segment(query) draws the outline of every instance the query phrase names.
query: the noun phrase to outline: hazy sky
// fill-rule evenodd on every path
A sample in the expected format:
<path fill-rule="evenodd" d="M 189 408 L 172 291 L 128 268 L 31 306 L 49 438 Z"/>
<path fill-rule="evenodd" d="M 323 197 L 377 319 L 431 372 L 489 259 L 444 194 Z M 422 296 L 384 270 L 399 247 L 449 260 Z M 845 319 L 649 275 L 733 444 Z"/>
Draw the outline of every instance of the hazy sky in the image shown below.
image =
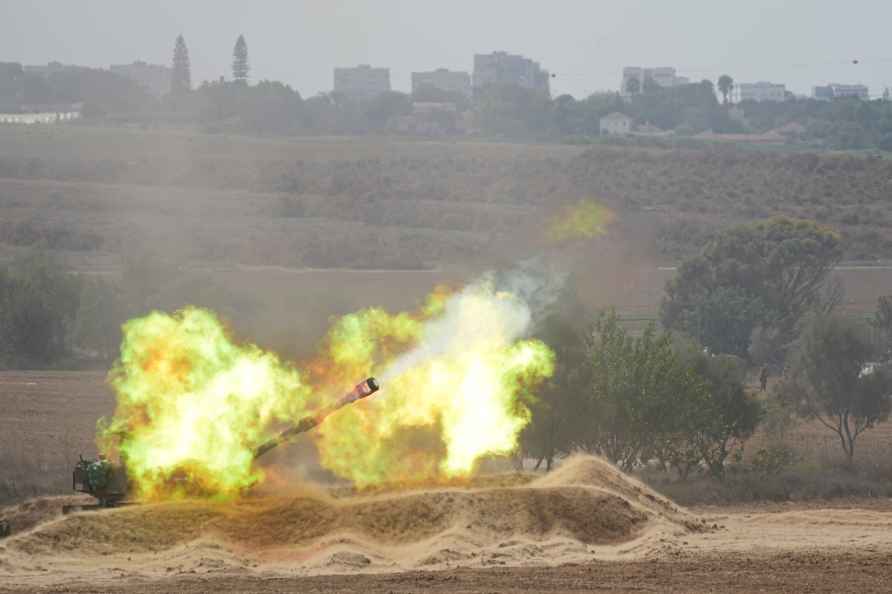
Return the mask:
<path fill-rule="evenodd" d="M 671 65 L 695 79 L 715 79 L 725 71 L 741 82 L 763 80 L 786 83 L 794 92 L 809 92 L 812 85 L 829 82 L 861 82 L 869 85 L 874 96 L 892 84 L 892 2 L 886 0 L 279 0 L 79 0 L 0 0 L 0 60 L 37 64 L 52 61 L 100 67 L 137 60 L 169 64 L 175 35 L 184 34 L 192 57 L 194 82 L 229 75 L 232 47 L 239 33 L 246 35 L 254 78 L 286 81 L 306 96 L 332 88 L 332 67 L 364 63 L 390 67 L 395 90 L 409 90 L 410 72 L 441 67 L 472 70 L 473 54 L 504 50 L 533 58 L 555 74 L 553 94 L 570 93 L 578 97 L 600 90 L 618 88 L 623 65 Z"/>

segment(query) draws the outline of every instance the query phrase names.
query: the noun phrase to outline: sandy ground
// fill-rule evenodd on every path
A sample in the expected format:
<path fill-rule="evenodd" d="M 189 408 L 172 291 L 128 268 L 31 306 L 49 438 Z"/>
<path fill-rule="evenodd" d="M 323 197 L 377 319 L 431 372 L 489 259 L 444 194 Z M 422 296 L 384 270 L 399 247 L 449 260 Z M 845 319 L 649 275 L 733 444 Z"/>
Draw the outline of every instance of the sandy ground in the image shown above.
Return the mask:
<path fill-rule="evenodd" d="M 51 504 L 6 508 L 3 516 L 15 522 L 27 515 L 13 536 L 0 543 L 0 592 L 202 592 L 283 591 L 322 592 L 544 592 L 551 591 L 726 592 L 887 592 L 892 582 L 892 500 L 815 504 L 683 509 L 597 459 L 580 457 L 529 483 L 387 492 L 334 498 L 322 490 L 309 489 L 276 497 L 252 497 L 229 503 L 194 501 L 133 506 L 109 511 L 60 516 Z"/>

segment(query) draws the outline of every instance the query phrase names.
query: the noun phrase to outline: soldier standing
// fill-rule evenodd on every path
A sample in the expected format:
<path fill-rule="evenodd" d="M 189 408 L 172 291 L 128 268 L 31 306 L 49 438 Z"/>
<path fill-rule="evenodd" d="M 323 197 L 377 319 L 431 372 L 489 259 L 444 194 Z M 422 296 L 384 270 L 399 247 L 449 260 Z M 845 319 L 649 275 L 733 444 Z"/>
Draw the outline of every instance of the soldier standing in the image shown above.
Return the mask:
<path fill-rule="evenodd" d="M 767 365 L 764 365 L 761 370 L 759 378 L 760 382 L 760 389 L 762 392 L 766 391 L 768 378 L 769 374 Z"/>

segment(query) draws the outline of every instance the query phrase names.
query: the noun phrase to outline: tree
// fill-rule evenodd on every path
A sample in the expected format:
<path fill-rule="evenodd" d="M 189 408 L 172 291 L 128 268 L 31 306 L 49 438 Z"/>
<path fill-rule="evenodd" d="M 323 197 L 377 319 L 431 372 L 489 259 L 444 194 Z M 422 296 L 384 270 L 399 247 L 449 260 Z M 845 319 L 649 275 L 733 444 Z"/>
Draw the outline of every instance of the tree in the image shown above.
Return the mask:
<path fill-rule="evenodd" d="M 880 335 L 882 354 L 887 359 L 892 351 L 892 296 L 883 296 L 878 299 L 877 309 L 872 320 L 872 325 Z"/>
<path fill-rule="evenodd" d="M 287 85 L 278 82 L 262 81 L 248 89 L 249 92 L 242 107 L 242 120 L 249 131 L 258 134 L 293 134 L 299 131 L 303 109 L 303 101 L 300 94 Z"/>
<path fill-rule="evenodd" d="M 886 420 L 890 412 L 890 392 L 892 388 L 892 376 L 887 368 L 872 363 L 876 350 L 869 340 L 864 327 L 856 321 L 833 314 L 814 314 L 809 320 L 803 332 L 788 375 L 776 387 L 779 398 L 794 408 L 799 415 L 807 419 L 816 419 L 825 427 L 837 435 L 848 463 L 852 463 L 857 439 L 863 432 Z"/>
<path fill-rule="evenodd" d="M 633 77 L 626 80 L 625 87 L 625 92 L 629 95 L 638 95 L 641 91 L 641 83 L 639 79 Z"/>
<path fill-rule="evenodd" d="M 188 50 L 183 36 L 179 35 L 176 39 L 173 58 L 173 68 L 171 86 L 171 91 L 174 96 L 181 96 L 187 94 L 191 89 L 191 71 L 190 60 Z"/>
<path fill-rule="evenodd" d="M 104 361 L 111 361 L 115 356 L 121 341 L 121 327 L 127 318 L 126 309 L 122 293 L 115 287 L 100 279 L 84 281 L 81 291 L 78 310 L 73 330 L 74 340 L 79 348 Z"/>
<path fill-rule="evenodd" d="M 674 278 L 669 281 L 661 305 L 661 319 L 666 328 L 686 332 L 714 353 L 728 353 L 746 357 L 752 332 L 758 327 L 775 330 L 785 345 L 793 339 L 797 323 L 810 311 L 827 306 L 826 283 L 829 274 L 842 255 L 839 234 L 810 221 L 779 217 L 728 229 L 710 241 L 700 254 L 683 262 Z"/>
<path fill-rule="evenodd" d="M 726 461 L 735 444 L 740 444 L 753 434 L 763 415 L 761 404 L 746 392 L 745 385 L 747 366 L 741 358 L 730 355 L 712 356 L 698 349 L 691 351 L 692 357 L 690 363 L 697 374 L 706 382 L 706 396 L 688 419 L 691 440 L 695 445 L 698 456 L 713 476 L 720 479 L 724 477 Z"/>
<path fill-rule="evenodd" d="M 584 335 L 578 324 L 574 324 L 570 316 L 554 313 L 540 323 L 536 336 L 550 347 L 555 354 L 555 373 L 537 390 L 537 400 L 530 405 L 533 418 L 522 434 L 522 444 L 525 453 L 538 459 L 537 468 L 544 460 L 546 469 L 550 471 L 556 456 L 570 452 L 579 445 L 579 429 L 590 416 L 589 401 L 586 390 L 590 386 L 589 367 L 586 363 L 586 345 Z"/>
<path fill-rule="evenodd" d="M 411 113 L 412 109 L 412 101 L 410 96 L 403 93 L 392 91 L 388 91 L 378 95 L 368 103 L 365 110 L 365 114 L 369 124 L 373 128 L 383 129 L 387 127 L 393 118 Z"/>
<path fill-rule="evenodd" d="M 515 85 L 502 85 L 488 85 L 480 89 L 476 103 L 476 121 L 482 130 L 492 135 L 515 138 L 533 138 L 545 136 L 552 130 L 552 101 L 541 93 Z"/>
<path fill-rule="evenodd" d="M 724 74 L 718 79 L 717 86 L 723 97 L 723 101 L 726 106 L 729 102 L 729 98 L 734 87 L 734 81 L 732 77 L 726 74 Z"/>
<path fill-rule="evenodd" d="M 248 50 L 246 42 L 243 35 L 239 35 L 234 47 L 232 69 L 234 81 L 241 84 L 247 84 L 250 69 L 248 59 Z"/>
<path fill-rule="evenodd" d="M 13 365 L 30 366 L 41 366 L 54 363 L 67 352 L 69 332 L 78 307 L 79 287 L 77 279 L 66 274 L 53 260 L 42 254 L 34 254 L 15 261 L 7 272 L 0 277 L 0 346 L 7 361 Z"/>
<path fill-rule="evenodd" d="M 632 337 L 623 329 L 613 312 L 601 317 L 596 323 L 589 351 L 592 402 L 594 413 L 587 420 L 591 427 L 582 446 L 597 451 L 615 463 L 628 470 L 654 456 L 659 456 L 671 440 L 685 432 L 689 418 L 701 405 L 706 396 L 706 384 L 673 351 L 672 338 L 668 333 L 658 334 L 652 323 L 640 337 Z"/>

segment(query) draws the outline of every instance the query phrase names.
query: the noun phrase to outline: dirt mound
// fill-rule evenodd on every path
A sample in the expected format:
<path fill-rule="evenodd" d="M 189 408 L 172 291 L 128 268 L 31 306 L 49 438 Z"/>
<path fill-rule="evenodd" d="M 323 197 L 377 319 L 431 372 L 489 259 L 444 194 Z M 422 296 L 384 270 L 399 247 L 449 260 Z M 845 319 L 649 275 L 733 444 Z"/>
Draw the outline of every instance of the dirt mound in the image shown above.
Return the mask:
<path fill-rule="evenodd" d="M 334 497 L 317 490 L 277 497 L 252 497 L 230 503 L 192 501 L 132 506 L 113 510 L 80 513 L 55 519 L 6 540 L 0 550 L 0 557 L 33 563 L 35 559 L 94 564 L 141 558 L 148 564 L 168 562 L 185 571 L 213 567 L 242 570 L 262 564 L 267 568 L 314 573 L 330 573 L 463 565 L 495 565 L 551 564 L 591 558 L 593 554 L 623 547 L 627 552 L 672 533 L 686 533 L 694 522 L 694 517 L 604 462 L 590 457 L 575 457 L 553 473 L 526 484 L 469 488 L 447 488 Z M 199 568 L 183 559 L 202 560 Z"/>
<path fill-rule="evenodd" d="M 667 498 L 661 495 L 643 483 L 621 471 L 604 459 L 586 455 L 577 454 L 567 459 L 554 471 L 533 482 L 531 486 L 542 487 L 556 487 L 579 486 L 594 487 L 620 496 L 658 514 L 665 515 L 676 521 L 696 521 L 696 518 Z"/>
<path fill-rule="evenodd" d="M 648 518 L 648 514 L 617 495 L 569 486 L 549 488 L 503 488 L 467 491 L 436 491 L 349 500 L 317 499 L 308 497 L 241 501 L 237 504 L 211 504 L 203 502 L 187 502 L 137 506 L 104 512 L 81 513 L 47 524 L 20 538 L 10 540 L 10 546 L 31 554 L 66 551 L 93 554 L 155 552 L 209 536 L 231 545 L 259 550 L 309 544 L 331 534 L 346 533 L 364 540 L 395 546 L 420 542 L 450 531 L 473 535 L 485 543 L 515 536 L 533 538 L 563 535 L 588 544 L 607 544 L 629 538 Z"/>
<path fill-rule="evenodd" d="M 90 497 L 74 495 L 74 496 L 40 497 L 31 499 L 19 504 L 0 508 L 0 523 L 6 523 L 10 529 L 10 534 L 15 534 L 23 532 L 61 516 L 63 507 L 90 503 L 94 500 Z"/>

